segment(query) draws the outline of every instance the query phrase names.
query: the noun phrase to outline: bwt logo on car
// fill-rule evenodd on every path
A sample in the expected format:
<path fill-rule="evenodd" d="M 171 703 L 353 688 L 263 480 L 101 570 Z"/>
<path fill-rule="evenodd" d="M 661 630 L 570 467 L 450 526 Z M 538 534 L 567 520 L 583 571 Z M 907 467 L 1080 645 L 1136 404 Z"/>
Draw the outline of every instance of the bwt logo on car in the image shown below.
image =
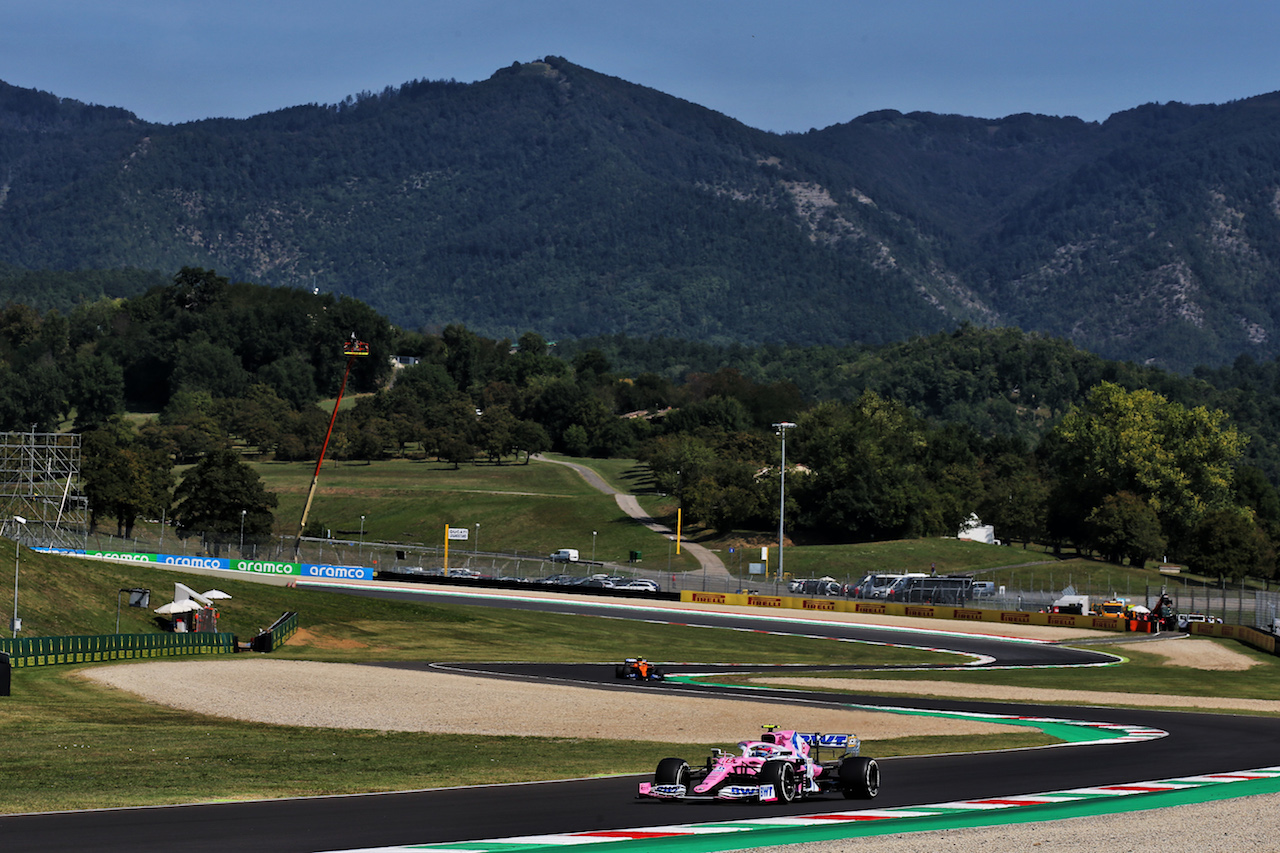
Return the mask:
<path fill-rule="evenodd" d="M 368 579 L 368 569 L 356 567 L 325 565 L 305 565 L 302 573 L 308 576 L 347 579 Z"/>
<path fill-rule="evenodd" d="M 255 561 L 239 560 L 234 562 L 232 568 L 237 570 L 258 573 L 281 574 L 296 574 L 298 570 L 298 564 L 267 561 Z"/>

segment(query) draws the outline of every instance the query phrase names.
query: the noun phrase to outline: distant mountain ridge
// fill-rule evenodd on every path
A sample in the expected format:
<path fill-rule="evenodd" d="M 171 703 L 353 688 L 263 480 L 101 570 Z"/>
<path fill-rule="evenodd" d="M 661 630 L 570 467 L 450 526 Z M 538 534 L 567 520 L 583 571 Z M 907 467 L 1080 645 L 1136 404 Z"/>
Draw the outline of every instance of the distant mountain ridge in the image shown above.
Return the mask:
<path fill-rule="evenodd" d="M 170 126 L 145 123 L 123 108 L 93 106 L 0 84 L 0 264 L 22 269 L 211 268 L 234 279 L 344 293 L 365 301 L 403 326 L 437 328 L 455 322 L 496 338 L 534 330 L 550 339 L 619 333 L 714 341 L 880 344 L 970 323 L 1013 326 L 1066 338 L 1101 355 L 1180 369 L 1229 362 L 1241 353 L 1270 360 L 1280 348 L 1280 94 L 1210 106 L 1145 105 L 1096 123 L 1029 114 L 996 120 L 886 110 L 805 134 L 770 134 L 677 98 L 551 58 L 508 66 L 481 83 L 417 81 L 332 105 L 301 105 L 242 120 L 215 119 Z"/>

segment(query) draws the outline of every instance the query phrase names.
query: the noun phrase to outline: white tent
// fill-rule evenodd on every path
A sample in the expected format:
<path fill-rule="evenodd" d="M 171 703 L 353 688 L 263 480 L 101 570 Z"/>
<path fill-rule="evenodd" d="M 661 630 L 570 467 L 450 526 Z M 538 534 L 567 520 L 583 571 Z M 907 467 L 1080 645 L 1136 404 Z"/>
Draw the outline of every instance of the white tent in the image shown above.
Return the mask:
<path fill-rule="evenodd" d="M 195 601 L 190 599 L 172 602 L 163 605 L 153 611 L 158 614 L 168 616 L 174 615 L 180 613 L 195 611 L 202 609 L 202 605 Z"/>

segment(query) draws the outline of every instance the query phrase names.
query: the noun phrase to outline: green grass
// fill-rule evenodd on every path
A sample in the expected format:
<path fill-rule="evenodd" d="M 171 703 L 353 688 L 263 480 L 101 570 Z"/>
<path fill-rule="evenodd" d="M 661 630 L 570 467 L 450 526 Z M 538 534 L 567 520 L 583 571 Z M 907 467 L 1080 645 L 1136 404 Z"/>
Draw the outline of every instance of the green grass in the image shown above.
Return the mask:
<path fill-rule="evenodd" d="M 672 748 L 664 744 L 575 739 L 531 739 L 350 731 L 240 723 L 156 706 L 77 677 L 82 667 L 21 668 L 13 673 L 13 696 L 0 698 L 0 736 L 5 744 L 5 785 L 0 787 L 0 813 L 383 790 L 647 771 Z M 234 597 L 221 605 L 221 628 L 248 636 L 286 610 L 298 610 L 303 631 L 272 657 L 332 661 L 458 660 L 546 660 L 611 662 L 641 651 L 653 660 L 910 663 L 941 659 L 933 653 L 803 638 L 493 609 L 388 601 L 163 570 L 139 564 L 95 563 L 24 551 L 20 565 L 20 604 L 25 636 L 112 633 L 117 589 L 141 586 L 153 589 L 153 608 L 169 598 L 175 580 L 201 591 L 216 586 Z M 122 632 L 158 631 L 150 612 L 124 607 L 119 613 Z M 895 754 L 891 742 L 877 745 L 877 755 Z M 723 743 L 688 747 L 694 755 Z"/>
<path fill-rule="evenodd" d="M 6 783 L 0 790 L 0 812 L 353 792 L 645 771 L 671 749 L 660 744 L 569 739 L 539 740 L 331 730 L 238 723 L 154 706 L 78 678 L 74 667 L 17 670 L 13 696 L 0 699 L 0 735 L 5 741 Z M 175 580 L 201 591 L 217 586 L 234 596 L 220 607 L 222 628 L 246 638 L 287 610 L 299 611 L 302 633 L 274 657 L 328 661 L 491 660 L 610 661 L 641 652 L 652 659 L 758 662 L 914 663 L 935 659 L 927 653 L 820 640 L 513 611 L 383 601 L 128 565 L 89 563 L 23 551 L 21 559 L 20 608 L 25 636 L 114 633 L 118 589 L 143 586 L 153 589 L 153 608 L 168 599 Z M 311 517 L 353 537 L 364 514 L 366 540 L 439 543 L 445 525 L 479 527 L 481 549 L 543 553 L 570 546 L 589 556 L 594 529 L 598 559 L 622 561 L 629 550 L 643 550 L 651 567 L 661 562 L 667 541 L 626 518 L 613 502 L 566 468 L 548 464 L 462 466 L 398 460 L 378 464 L 326 464 Z M 1164 579 L 1151 570 L 1123 569 L 1083 560 L 1059 561 L 1043 551 L 1002 548 L 950 539 L 837 546 L 788 546 L 785 566 L 792 576 L 859 577 L 867 571 L 955 570 L 1030 589 L 1097 584 L 1122 591 Z M 1161 665 L 1153 656 L 1134 651 L 1124 666 L 1080 671 L 859 673 L 859 677 L 969 681 L 1022 686 L 1280 699 L 1275 659 L 1232 645 L 1261 662 L 1250 671 L 1211 673 Z M 868 744 L 868 752 L 880 756 L 1021 746 L 1046 742 L 1043 734 L 1017 736 L 901 739 Z M 280 498 L 281 532 L 293 534 L 314 464 L 266 463 L 254 466 Z M 593 465 L 617 489 L 641 495 L 645 506 L 658 515 L 675 509 L 670 499 L 653 495 L 644 470 L 631 461 L 573 460 Z M 160 630 L 150 612 L 122 607 L 119 628 L 126 633 Z M 729 539 L 704 538 L 735 569 Z M 164 551 L 184 552 L 169 532 Z M 13 555 L 10 546 L 0 542 L 0 564 Z M 677 571 L 695 567 L 688 557 L 672 564 Z M 721 743 L 686 749 L 692 755 Z"/>
<path fill-rule="evenodd" d="M 564 466 L 547 463 L 454 466 L 433 461 L 389 460 L 371 464 L 325 462 L 308 520 L 338 539 L 358 540 L 363 525 L 364 541 L 442 547 L 445 526 L 468 528 L 470 539 L 449 544 L 453 553 L 473 551 L 478 540 L 480 550 L 542 557 L 560 548 L 577 548 L 585 561 L 594 553 L 597 561 L 626 563 L 631 550 L 646 555 L 642 568 L 667 570 L 667 540 L 624 515 L 613 498 L 589 486 L 577 473 Z M 277 494 L 276 534 L 289 537 L 295 536 L 315 464 L 250 461 L 267 489 Z M 138 550 L 160 550 L 159 526 L 140 521 L 135 530 Z M 166 553 L 190 553 L 196 541 L 181 543 L 169 530 L 163 543 Z M 686 554 L 672 555 L 670 569 L 677 572 L 697 570 L 696 560 Z M 91 547 L 116 548 L 121 544 L 107 535 L 114 526 L 104 522 Z M 614 474 L 625 481 L 625 472 L 636 467 L 634 461 L 616 463 Z"/>
<path fill-rule="evenodd" d="M 550 459 L 557 459 L 571 462 L 589 467 L 597 473 L 612 487 L 621 493 L 641 496 L 656 493 L 652 473 L 648 466 L 633 459 L 605 459 L 570 457 L 559 454 L 549 453 L 544 455 Z"/>
<path fill-rule="evenodd" d="M 355 538 L 364 515 L 365 540 L 442 546 L 445 525 L 468 528 L 474 538 L 479 523 L 479 550 L 544 555 L 560 548 L 577 548 L 586 560 L 594 553 L 598 561 L 625 563 L 632 549 L 655 556 L 666 540 L 624 515 L 613 498 L 589 486 L 578 474 L 564 466 L 545 463 L 465 466 L 456 471 L 450 465 L 399 460 L 372 464 L 325 466 L 309 520 L 334 531 L 334 536 Z M 296 463 L 255 463 L 266 487 L 279 495 L 278 524 L 296 530 L 314 467 Z M 683 555 L 672 562 L 675 572 L 696 569 L 696 561 Z M 475 548 L 475 538 L 451 545 L 467 551 Z"/>
<path fill-rule="evenodd" d="M 5 784 L 0 791 L 0 813 L 394 790 L 536 779 L 540 773 L 529 768 L 550 768 L 563 777 L 587 776 L 652 765 L 671 748 L 658 744 L 567 738 L 547 739 L 337 730 L 241 723 L 142 703 L 121 692 L 88 684 L 64 667 L 22 671 L 13 696 L 0 700 L 0 730 L 5 740 Z"/>
<path fill-rule="evenodd" d="M 564 739 L 472 738 L 244 724 L 151 705 L 76 677 L 79 667 L 51 667 L 15 671 L 13 696 L 0 700 L 0 735 L 5 741 L 6 783 L 0 790 L 0 812 L 353 792 L 647 771 L 672 748 L 656 743 Z M 107 633 L 114 630 L 116 590 L 136 586 L 153 588 L 153 607 L 166 600 L 175 579 L 200 590 L 215 586 L 234 595 L 222 607 L 222 627 L 247 636 L 286 610 L 298 610 L 303 631 L 273 657 L 333 661 L 458 660 L 543 660 L 608 662 L 641 652 L 653 659 L 796 663 L 914 663 L 940 659 L 927 652 L 803 638 L 516 611 L 381 600 L 166 571 L 143 565 L 98 564 L 23 552 L 21 609 L 25 635 Z M 1123 667 L 1064 672 L 977 673 L 895 672 L 884 677 L 971 680 L 1043 686 L 1275 697 L 1279 680 L 1270 657 L 1250 672 L 1205 674 L 1158 665 L 1152 657 L 1138 653 Z M 1029 733 L 1012 736 L 886 740 L 867 744 L 867 752 L 880 756 L 1032 745 L 1047 742 L 1044 735 Z M 123 608 L 120 625 L 125 632 L 157 630 L 146 611 Z M 686 747 L 692 756 L 724 743 Z"/>

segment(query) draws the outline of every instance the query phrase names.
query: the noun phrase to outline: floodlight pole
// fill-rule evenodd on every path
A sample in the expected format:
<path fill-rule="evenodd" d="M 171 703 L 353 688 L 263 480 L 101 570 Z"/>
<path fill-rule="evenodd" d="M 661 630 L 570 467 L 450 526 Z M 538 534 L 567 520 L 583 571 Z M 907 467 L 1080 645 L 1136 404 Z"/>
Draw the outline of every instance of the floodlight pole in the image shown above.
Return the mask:
<path fill-rule="evenodd" d="M 786 429 L 795 428 L 797 424 L 789 422 L 773 423 L 774 428 L 781 439 L 780 493 L 780 508 L 778 542 L 778 560 L 777 579 L 782 580 L 784 568 L 784 556 L 783 552 L 784 532 L 785 498 L 785 451 Z"/>

